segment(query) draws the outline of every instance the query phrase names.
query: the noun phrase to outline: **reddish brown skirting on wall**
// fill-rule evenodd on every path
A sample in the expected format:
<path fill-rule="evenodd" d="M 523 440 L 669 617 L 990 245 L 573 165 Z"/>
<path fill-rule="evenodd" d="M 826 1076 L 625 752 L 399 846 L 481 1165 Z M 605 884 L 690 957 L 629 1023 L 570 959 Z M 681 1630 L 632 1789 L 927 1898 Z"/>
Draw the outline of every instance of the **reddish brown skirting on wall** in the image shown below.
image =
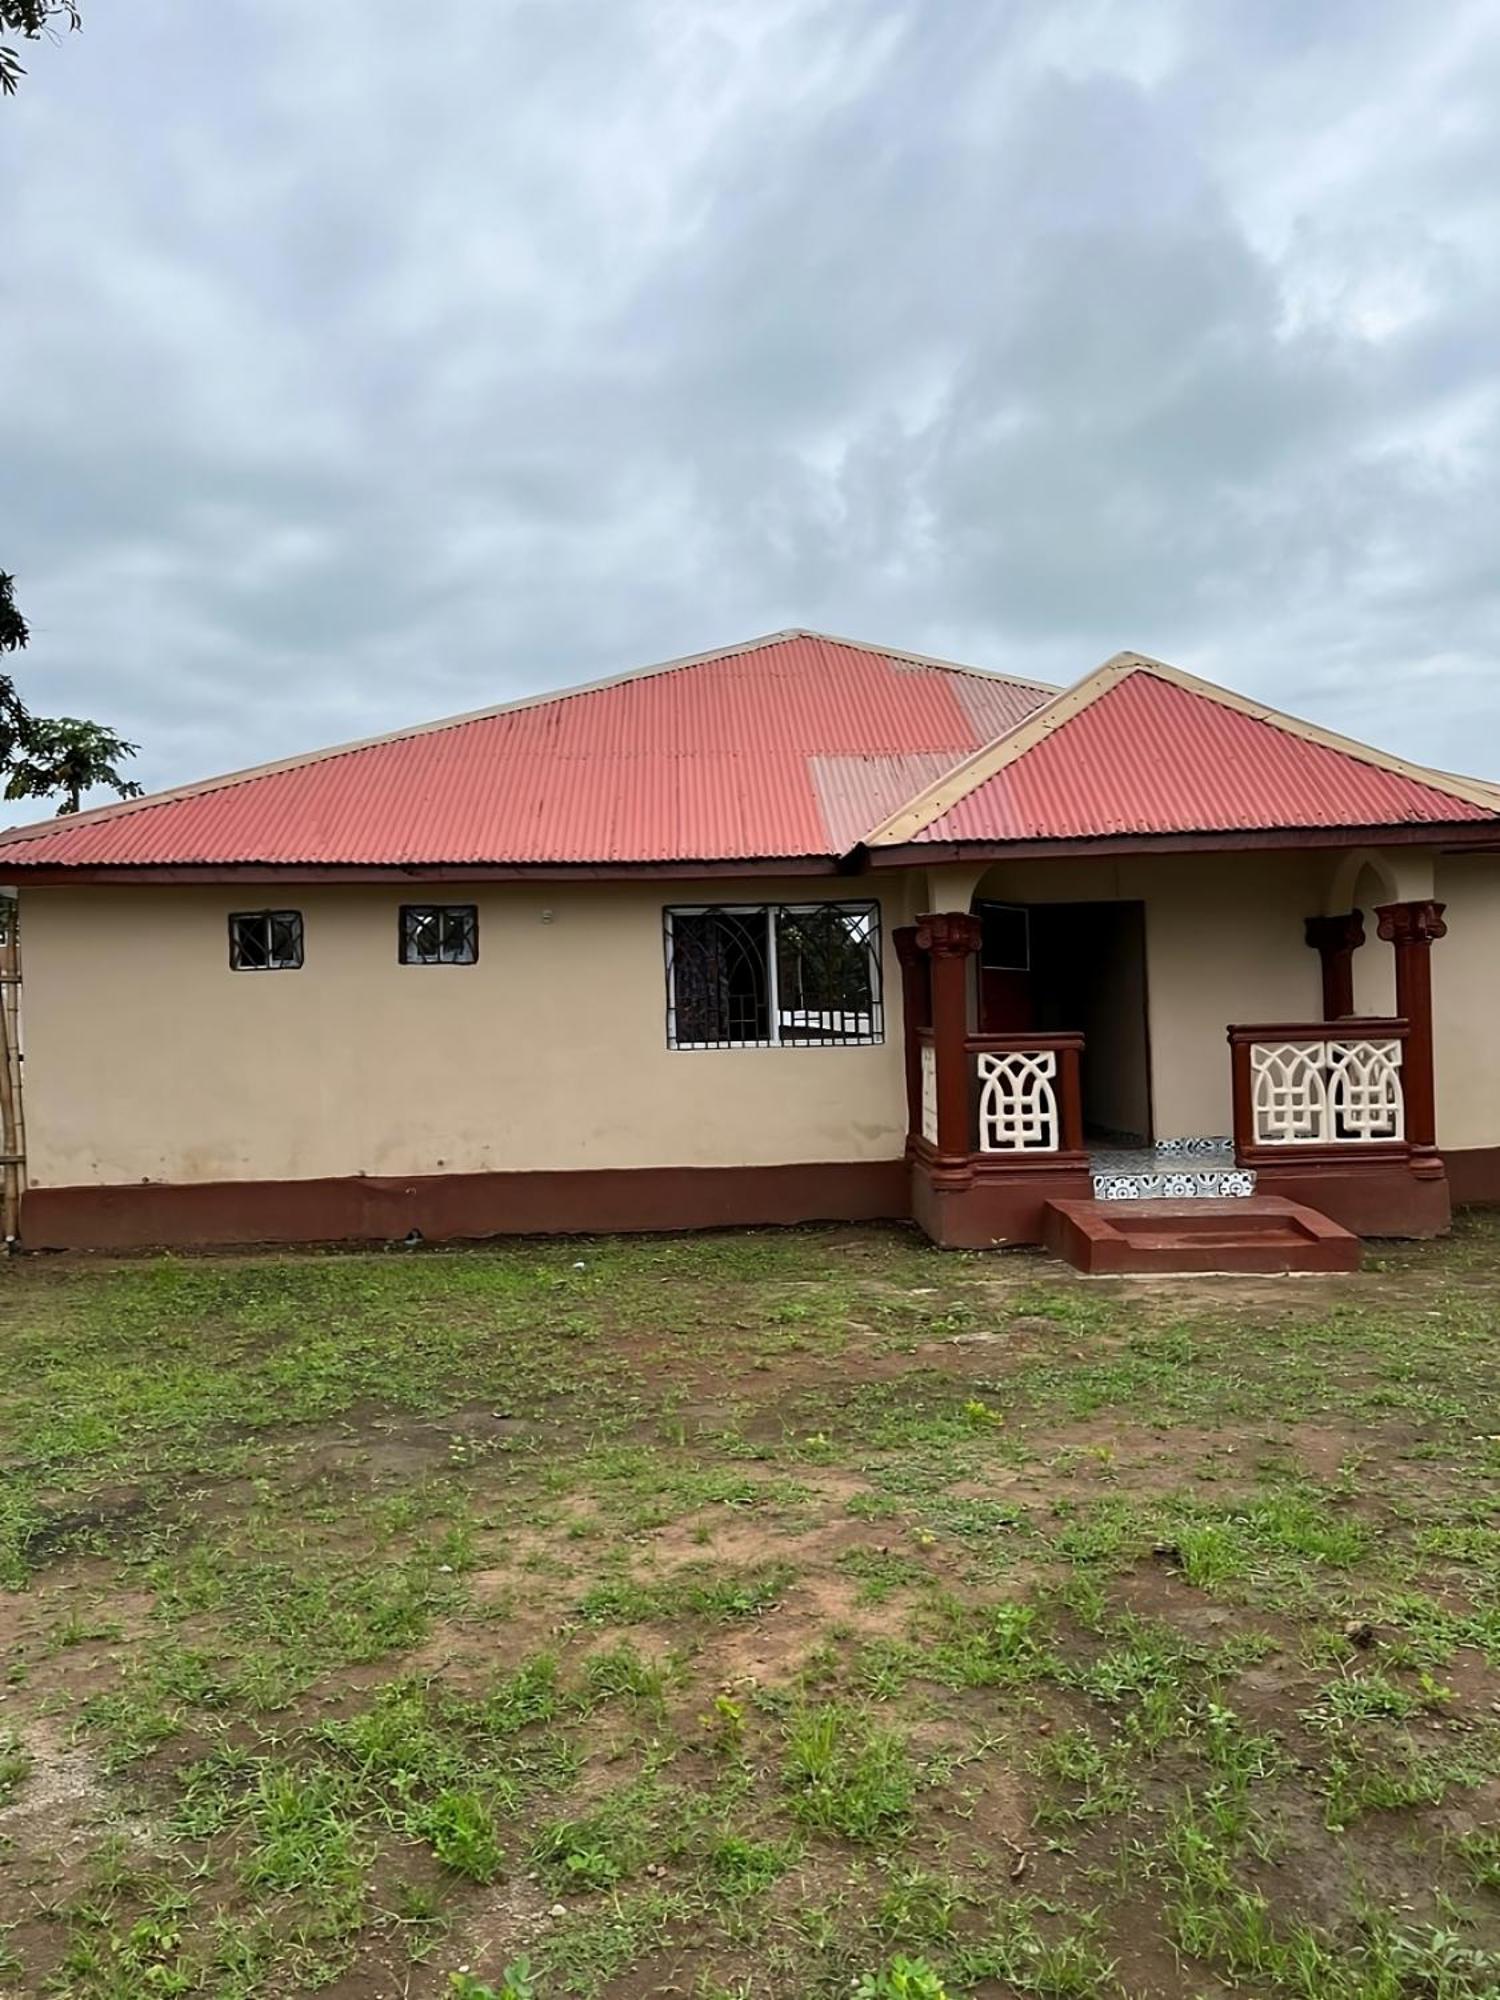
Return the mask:
<path fill-rule="evenodd" d="M 1087 1199 L 1092 1189 L 1087 1163 L 977 1175 L 964 1187 L 946 1187 L 935 1181 L 929 1162 L 916 1158 L 911 1169 L 911 1211 L 918 1224 L 933 1242 L 944 1248 L 986 1249 L 1039 1244 L 1043 1239 L 1043 1210 L 1050 1199 Z"/>
<path fill-rule="evenodd" d="M 1451 1223 L 1450 1185 L 1444 1175 L 1419 1174 L 1402 1162 L 1369 1159 L 1344 1166 L 1326 1161 L 1257 1165 L 1257 1194 L 1279 1197 L 1312 1208 L 1356 1235 L 1364 1237 L 1426 1238 L 1445 1234 Z"/>
<path fill-rule="evenodd" d="M 753 1167 L 526 1172 L 398 1178 L 351 1177 L 296 1181 L 32 1188 L 23 1197 L 22 1242 L 26 1249 L 110 1249 L 400 1239 L 416 1228 L 429 1241 L 502 1235 L 690 1230 L 703 1228 L 904 1218 L 910 1215 L 908 1167 L 898 1160 Z"/>
<path fill-rule="evenodd" d="M 1444 1149 L 1442 1156 L 1454 1205 L 1500 1206 L 1500 1146 L 1452 1151 Z"/>

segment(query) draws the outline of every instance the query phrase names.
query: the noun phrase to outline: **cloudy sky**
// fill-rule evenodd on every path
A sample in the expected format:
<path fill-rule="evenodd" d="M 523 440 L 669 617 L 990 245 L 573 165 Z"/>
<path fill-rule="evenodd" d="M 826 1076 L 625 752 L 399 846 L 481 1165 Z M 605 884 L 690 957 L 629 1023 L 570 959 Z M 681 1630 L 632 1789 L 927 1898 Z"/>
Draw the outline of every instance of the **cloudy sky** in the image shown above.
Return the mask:
<path fill-rule="evenodd" d="M 406 0 L 84 0 L 85 32 L 28 49 L 21 96 L 0 104 L 0 567 L 15 570 L 34 639 L 22 675 L 35 707 L 105 718 L 141 742 L 140 775 L 155 786 L 801 623 L 1059 681 L 1134 646 L 1415 757 L 1500 776 L 1500 8 L 1482 0 L 482 0 L 416 17 Z"/>

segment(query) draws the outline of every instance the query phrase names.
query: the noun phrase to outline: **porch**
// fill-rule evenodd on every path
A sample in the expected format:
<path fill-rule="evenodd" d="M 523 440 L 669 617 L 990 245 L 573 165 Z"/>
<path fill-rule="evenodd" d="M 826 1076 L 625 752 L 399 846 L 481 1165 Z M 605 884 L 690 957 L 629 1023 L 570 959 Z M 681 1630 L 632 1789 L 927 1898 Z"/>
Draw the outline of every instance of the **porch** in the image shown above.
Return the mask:
<path fill-rule="evenodd" d="M 1355 955 L 1367 941 L 1359 909 L 1303 916 L 1286 909 L 1279 933 L 1322 1005 L 1302 1018 L 1220 1019 L 1210 1027 L 1199 1004 L 1191 1034 L 1174 1030 L 1190 1015 L 1181 992 L 1161 993 L 1160 1016 L 1147 997 L 1144 904 L 1073 898 L 1065 922 L 1047 902 L 997 904 L 975 885 L 967 907 L 931 911 L 894 935 L 903 977 L 908 1140 L 913 1215 L 936 1243 L 974 1248 L 1043 1242 L 1057 1223 L 1057 1204 L 1211 1200 L 1290 1204 L 1360 1236 L 1433 1236 L 1449 1226 L 1449 1190 L 1436 1132 L 1430 951 L 1445 932 L 1442 904 L 1425 895 L 1374 905 L 1384 966 L 1367 965 L 1360 984 L 1391 993 L 1390 1011 L 1356 1013 Z M 1214 1130 L 1160 1130 L 1157 1105 L 1190 1101 L 1171 1088 L 1172 1065 L 1200 1062 L 1211 1033 L 1222 1086 L 1190 1100 L 1208 1108 Z M 1047 963 L 1019 943 L 1022 923 L 1054 940 Z M 1366 881 L 1358 856 L 1330 877 L 1335 889 Z M 1190 955 L 1178 977 L 1194 978 Z"/>

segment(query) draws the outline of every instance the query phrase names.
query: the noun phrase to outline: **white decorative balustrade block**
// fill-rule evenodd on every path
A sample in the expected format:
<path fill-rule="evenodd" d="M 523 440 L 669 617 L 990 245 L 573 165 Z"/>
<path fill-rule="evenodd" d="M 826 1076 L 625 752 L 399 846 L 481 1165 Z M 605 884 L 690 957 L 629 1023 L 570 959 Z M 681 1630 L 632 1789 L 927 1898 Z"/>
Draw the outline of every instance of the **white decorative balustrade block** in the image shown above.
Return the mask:
<path fill-rule="evenodd" d="M 1252 1096 L 1256 1144 L 1267 1145 L 1325 1142 L 1329 1130 L 1328 1091 L 1324 1073 L 1328 1053 L 1325 1043 L 1254 1043 L 1251 1048 Z"/>
<path fill-rule="evenodd" d="M 1401 1043 L 1393 1039 L 1253 1044 L 1251 1048 L 1252 1103 L 1255 1144 L 1269 1146 L 1307 1144 L 1358 1144 L 1402 1139 L 1404 1132 L 1404 1102 L 1400 1079 Z"/>
<path fill-rule="evenodd" d="M 936 1148 L 938 1142 L 936 1063 L 935 1048 L 929 1043 L 923 1043 L 920 1050 L 921 1096 L 921 1133 L 924 1140 Z"/>
<path fill-rule="evenodd" d="M 1402 1043 L 1394 1040 L 1333 1042 L 1328 1043 L 1328 1099 L 1333 1139 L 1350 1143 L 1401 1140 L 1404 1136 L 1404 1097 L 1401 1077 Z"/>
<path fill-rule="evenodd" d="M 980 1089 L 978 1109 L 979 1143 L 981 1152 L 1053 1152 L 1059 1150 L 1059 1116 L 1056 1089 L 1057 1057 L 1054 1051 L 1004 1052 L 982 1051 L 976 1057 Z"/>

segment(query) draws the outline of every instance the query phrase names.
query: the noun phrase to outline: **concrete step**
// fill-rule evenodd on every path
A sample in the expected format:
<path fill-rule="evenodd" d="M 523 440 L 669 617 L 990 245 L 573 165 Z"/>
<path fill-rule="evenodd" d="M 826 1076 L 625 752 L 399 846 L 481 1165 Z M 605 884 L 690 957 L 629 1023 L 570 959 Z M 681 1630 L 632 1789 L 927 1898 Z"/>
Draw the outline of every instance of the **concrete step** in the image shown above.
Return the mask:
<path fill-rule="evenodd" d="M 1043 1207 L 1043 1241 L 1054 1254 L 1090 1275 L 1229 1273 L 1347 1272 L 1359 1269 L 1362 1245 L 1355 1235 L 1309 1207 L 1280 1198 L 1252 1195 L 1219 1199 L 1201 1196 L 1179 1200 L 1049 1200 Z"/>

